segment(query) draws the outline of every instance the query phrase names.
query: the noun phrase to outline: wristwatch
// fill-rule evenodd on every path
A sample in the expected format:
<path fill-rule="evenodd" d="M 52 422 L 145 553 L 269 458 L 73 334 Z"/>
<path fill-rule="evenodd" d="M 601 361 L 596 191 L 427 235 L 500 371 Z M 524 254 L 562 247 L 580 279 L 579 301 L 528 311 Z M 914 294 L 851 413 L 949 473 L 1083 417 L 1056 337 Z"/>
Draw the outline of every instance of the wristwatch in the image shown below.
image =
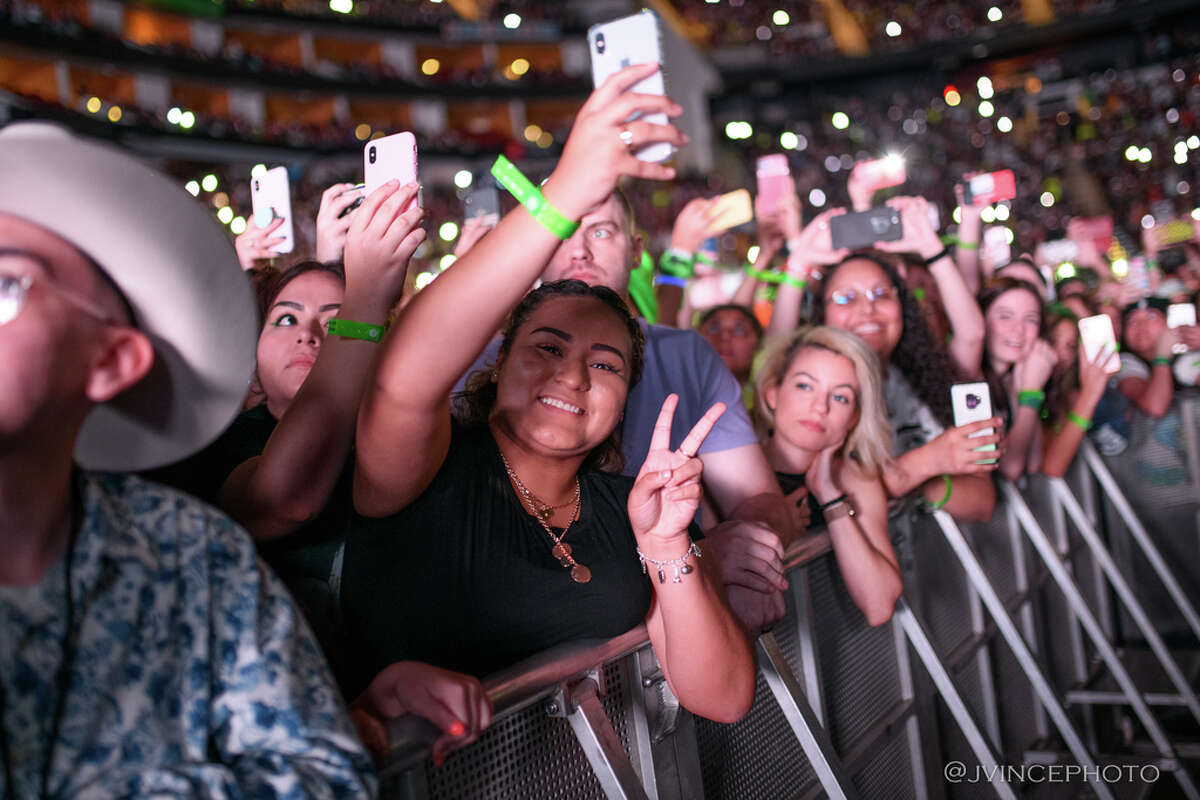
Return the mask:
<path fill-rule="evenodd" d="M 832 522 L 843 517 L 855 517 L 857 512 L 851 500 L 848 497 L 827 509 L 823 512 L 826 523 Z"/>

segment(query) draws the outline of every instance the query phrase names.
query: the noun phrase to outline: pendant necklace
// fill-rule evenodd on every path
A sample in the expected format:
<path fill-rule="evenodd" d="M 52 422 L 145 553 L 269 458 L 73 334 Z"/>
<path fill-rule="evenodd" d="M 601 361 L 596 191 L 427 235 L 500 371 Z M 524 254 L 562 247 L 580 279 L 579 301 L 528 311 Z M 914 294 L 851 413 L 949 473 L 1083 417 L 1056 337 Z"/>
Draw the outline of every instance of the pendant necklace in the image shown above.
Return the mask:
<path fill-rule="evenodd" d="M 575 479 L 575 489 L 573 499 L 558 505 L 549 505 L 540 500 L 523 484 L 501 451 L 501 458 L 507 473 L 522 499 L 523 503 L 529 510 L 554 543 L 551 552 L 564 568 L 568 568 L 573 581 L 580 584 L 590 582 L 591 573 L 589 568 L 577 562 L 573 557 L 571 545 L 563 541 L 581 509 L 581 490 L 578 475 Z M 549 523 L 555 509 L 562 508 L 573 504 L 574 508 L 569 521 L 560 534 L 556 534 Z"/>

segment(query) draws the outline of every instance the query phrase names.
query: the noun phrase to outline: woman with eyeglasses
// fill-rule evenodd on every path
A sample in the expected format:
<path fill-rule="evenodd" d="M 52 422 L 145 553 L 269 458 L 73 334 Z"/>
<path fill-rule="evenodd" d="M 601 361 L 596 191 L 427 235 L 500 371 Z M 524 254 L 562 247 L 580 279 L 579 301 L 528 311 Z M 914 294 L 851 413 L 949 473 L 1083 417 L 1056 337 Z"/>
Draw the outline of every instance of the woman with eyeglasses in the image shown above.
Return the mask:
<path fill-rule="evenodd" d="M 924 201 L 919 198 L 895 198 L 888 202 L 900 211 L 905 233 L 901 240 L 885 244 L 891 251 L 919 253 L 928 264 L 945 304 L 953 334 L 947 353 L 936 346 L 929 329 L 903 278 L 886 253 L 867 251 L 851 253 L 833 248 L 829 220 L 846 211 L 834 208 L 817 216 L 800 232 L 798 214 L 783 222 L 792 246 L 786 270 L 798 279 L 821 283 L 808 288 L 813 300 L 812 323 L 830 325 L 855 333 L 870 347 L 886 370 L 885 393 L 893 435 L 894 467 L 883 475 L 889 496 L 897 499 L 916 491 L 931 505 L 966 520 L 987 520 L 995 506 L 995 491 L 989 475 L 997 467 L 995 452 L 983 460 L 975 448 L 1003 441 L 999 418 L 954 428 L 949 388 L 956 378 L 975 379 L 980 375 L 984 328 L 982 314 L 929 222 Z M 799 321 L 803 290 L 786 282 L 780 285 L 769 330 L 771 335 L 794 328 Z M 967 439 L 990 426 L 997 430 L 991 435 Z"/>

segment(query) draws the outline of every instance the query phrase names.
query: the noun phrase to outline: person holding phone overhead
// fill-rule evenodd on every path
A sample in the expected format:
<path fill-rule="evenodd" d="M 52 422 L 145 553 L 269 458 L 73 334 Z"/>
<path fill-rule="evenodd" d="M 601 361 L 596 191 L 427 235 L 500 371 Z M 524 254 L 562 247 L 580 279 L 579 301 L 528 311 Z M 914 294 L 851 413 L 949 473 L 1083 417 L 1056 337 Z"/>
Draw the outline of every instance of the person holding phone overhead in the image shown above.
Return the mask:
<path fill-rule="evenodd" d="M 801 229 L 797 213 L 787 213 L 780 219 L 792 245 L 786 270 L 799 281 L 813 280 L 813 322 L 846 329 L 862 338 L 886 367 L 885 393 L 893 435 L 894 468 L 883 475 L 890 497 L 903 497 L 916 490 L 931 505 L 968 520 L 987 520 L 995 507 L 995 490 L 988 474 L 998 467 L 992 459 L 981 459 L 975 447 L 1002 442 L 1001 420 L 979 422 L 956 429 L 950 403 L 950 386 L 956 376 L 978 377 L 983 340 L 983 318 L 944 248 L 931 253 L 926 259 L 942 294 L 954 331 L 949 358 L 935 346 L 920 310 L 900 274 L 887 255 L 869 251 L 849 253 L 832 248 L 829 219 L 846 211 L 830 208 Z M 894 198 L 888 202 L 900 210 L 905 231 L 903 239 L 892 244 L 893 250 L 931 252 L 937 239 L 920 198 Z M 780 287 L 767 335 L 789 331 L 797 325 L 804 289 L 784 282 Z M 990 426 L 998 429 L 991 435 L 967 439 Z M 798 203 L 790 203 L 784 209 L 797 209 Z"/>
<path fill-rule="evenodd" d="M 482 676 L 567 640 L 615 635 L 644 621 L 669 684 L 684 706 L 704 716 L 729 722 L 745 714 L 753 700 L 755 676 L 750 646 L 688 531 L 701 495 L 698 451 L 724 409 L 715 404 L 672 449 L 675 395 L 663 402 L 643 465 L 634 481 L 616 474 L 621 454 L 614 435 L 642 367 L 643 335 L 619 294 L 574 280 L 549 282 L 521 299 L 563 239 L 573 236 L 580 218 L 611 195 L 621 175 L 669 180 L 673 169 L 636 159 L 618 134 L 629 130 L 634 143 L 684 143 L 674 126 L 625 121 L 633 111 L 680 113 L 670 99 L 627 91 L 658 68 L 642 64 L 617 73 L 592 94 L 579 113 L 561 159 L 542 190 L 520 183 L 528 205 L 512 211 L 457 264 L 415 297 L 383 343 L 376 380 L 365 398 L 358 426 L 355 503 L 364 518 L 347 543 L 342 598 L 344 615 L 366 675 L 392 661 L 411 658 Z M 496 366 L 471 380 L 466 421 L 454 421 L 449 392 L 513 307 Z M 447 320 L 454 320 L 454 337 L 445 336 Z"/>
<path fill-rule="evenodd" d="M 736 613 L 751 630 L 759 630 L 785 615 L 783 568 L 784 547 L 795 537 L 792 518 L 759 446 L 738 383 L 709 344 L 695 332 L 641 322 L 640 326 L 646 339 L 644 379 L 629 392 L 621 434 L 626 476 L 636 475 L 643 462 L 662 403 L 671 392 L 679 395 L 675 442 L 718 401 L 727 407 L 698 453 L 704 464 L 702 479 L 705 492 L 718 516 L 703 515 L 706 554 L 711 552 Z M 581 215 L 579 227 L 546 256 L 540 278 L 544 283 L 573 278 L 594 286 L 605 286 L 628 299 L 631 270 L 641 263 L 642 239 L 636 233 L 632 210 L 620 191 L 615 189 Z M 614 106 L 612 113 L 627 112 L 609 132 L 631 153 L 643 153 L 637 144 L 653 126 L 642 118 L 628 123 L 630 106 L 656 96 L 628 92 L 608 99 Z M 470 372 L 495 366 L 499 353 L 499 340 L 493 340 L 475 361 Z M 577 162 L 575 180 L 591 181 L 583 162 Z M 500 251 L 495 257 L 500 265 L 512 254 Z M 764 581 L 773 587 L 768 593 L 759 590 Z"/>

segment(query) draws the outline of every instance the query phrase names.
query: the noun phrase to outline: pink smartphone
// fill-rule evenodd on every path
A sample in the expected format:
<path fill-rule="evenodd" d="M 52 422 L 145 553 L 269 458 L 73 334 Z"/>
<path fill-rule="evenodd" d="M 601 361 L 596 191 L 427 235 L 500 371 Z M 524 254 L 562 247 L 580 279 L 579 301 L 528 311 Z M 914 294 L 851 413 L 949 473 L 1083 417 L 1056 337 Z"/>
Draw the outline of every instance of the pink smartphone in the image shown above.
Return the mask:
<path fill-rule="evenodd" d="M 786 154 L 774 154 L 758 158 L 756 167 L 758 198 L 762 213 L 769 215 L 775 213 L 779 208 L 781 201 L 791 189 L 790 172 Z"/>
<path fill-rule="evenodd" d="M 368 197 L 383 184 L 394 179 L 402 185 L 417 182 L 417 150 L 415 136 L 410 132 L 403 132 L 368 141 L 364 148 L 364 197 Z M 415 202 L 419 204 L 419 195 Z"/>

